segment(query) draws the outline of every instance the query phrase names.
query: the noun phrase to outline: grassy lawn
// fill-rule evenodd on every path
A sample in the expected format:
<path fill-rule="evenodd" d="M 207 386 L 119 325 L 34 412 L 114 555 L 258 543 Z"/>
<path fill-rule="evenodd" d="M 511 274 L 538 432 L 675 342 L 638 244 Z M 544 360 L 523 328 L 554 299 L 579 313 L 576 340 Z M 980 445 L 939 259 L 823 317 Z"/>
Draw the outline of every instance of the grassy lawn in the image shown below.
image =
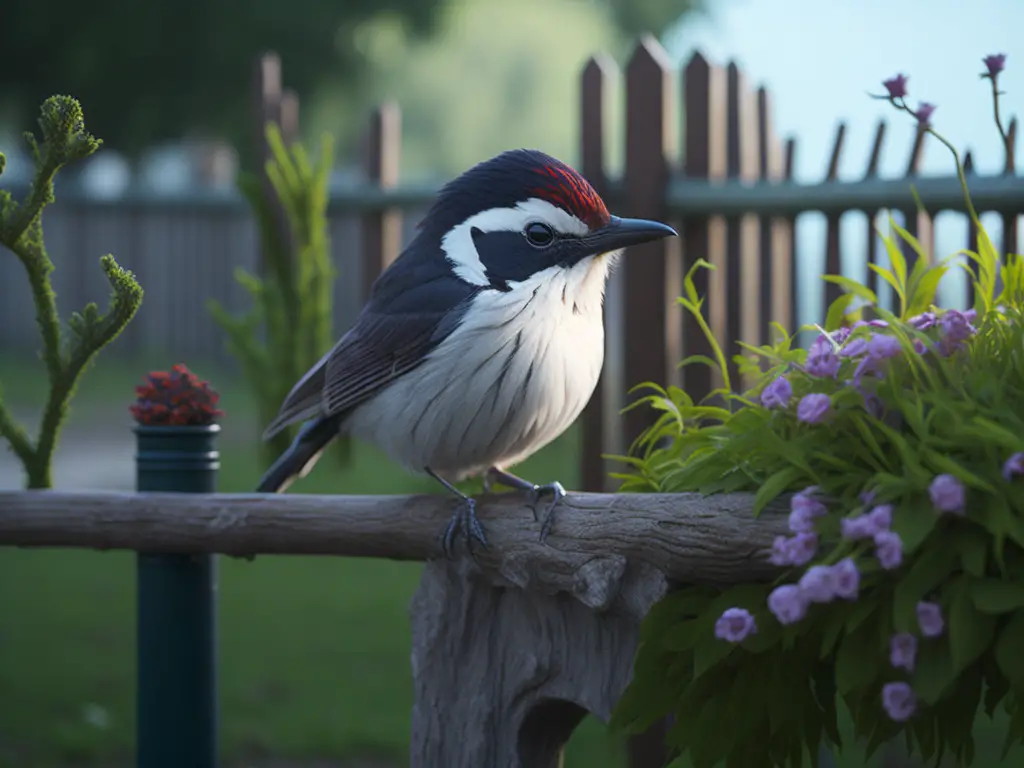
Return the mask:
<path fill-rule="evenodd" d="M 418 581 L 419 566 L 385 561 L 305 557 L 263 557 L 251 562 L 222 558 L 220 589 L 220 669 L 223 753 L 229 765 L 259 766 L 261 757 L 290 758 L 296 767 L 314 759 L 380 757 L 392 765 L 405 764 L 412 693 L 409 665 L 410 631 L 405 610 Z M 130 553 L 1 550 L 0 565 L 0 767 L 7 768 L 121 767 L 131 765 L 134 721 L 134 560 Z M 329 454 L 293 493 L 380 493 L 435 492 L 433 482 L 410 478 L 374 452 L 360 448 L 351 467 L 342 471 Z M 108 359 L 85 377 L 68 427 L 79 431 L 100 420 L 122 419 L 135 382 L 150 365 L 168 366 L 165 360 L 126 364 Z M 240 428 L 254 411 L 248 395 L 234 378 L 196 363 L 194 370 L 212 379 L 222 393 L 226 416 L 220 489 L 226 492 L 252 490 L 259 474 L 254 443 L 233 438 L 232 423 Z M 565 764 L 570 768 L 612 768 L 623 764 L 620 747 L 597 721 L 590 719 L 574 735 Z M 46 384 L 39 366 L 0 359 L 0 377 L 8 402 L 24 408 L 36 404 Z M 525 476 L 574 483 L 576 436 L 573 432 L 520 468 Z"/>

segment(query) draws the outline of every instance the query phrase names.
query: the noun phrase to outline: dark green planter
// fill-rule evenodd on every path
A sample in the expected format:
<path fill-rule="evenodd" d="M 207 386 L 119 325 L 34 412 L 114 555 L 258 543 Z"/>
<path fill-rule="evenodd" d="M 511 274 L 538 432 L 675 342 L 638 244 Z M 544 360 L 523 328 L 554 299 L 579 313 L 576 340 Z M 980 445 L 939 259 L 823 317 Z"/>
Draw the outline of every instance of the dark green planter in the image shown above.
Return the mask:
<path fill-rule="evenodd" d="M 217 700 L 216 607 L 217 575 L 216 556 L 140 553 L 137 557 L 137 768 L 215 768 L 217 764 Z M 219 424 L 199 426 L 137 426 L 136 485 L 138 491 L 198 493 L 215 493 L 220 454 L 215 447 Z"/>

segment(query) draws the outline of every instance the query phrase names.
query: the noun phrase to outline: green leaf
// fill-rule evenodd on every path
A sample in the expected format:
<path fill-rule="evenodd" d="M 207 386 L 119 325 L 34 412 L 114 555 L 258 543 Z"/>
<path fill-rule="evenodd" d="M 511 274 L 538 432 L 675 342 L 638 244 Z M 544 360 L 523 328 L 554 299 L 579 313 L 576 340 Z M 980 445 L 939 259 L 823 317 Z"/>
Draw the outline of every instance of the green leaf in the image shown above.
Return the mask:
<path fill-rule="evenodd" d="M 976 609 L 984 614 L 998 614 L 1007 613 L 1024 607 L 1024 584 L 1020 583 L 991 578 L 974 580 L 970 587 L 970 596 Z"/>
<path fill-rule="evenodd" d="M 950 587 L 951 596 L 948 621 L 951 657 L 955 672 L 958 673 L 976 660 L 981 654 L 987 650 L 994 636 L 996 625 L 995 616 L 977 611 L 972 599 L 971 582 L 974 580 L 969 577 L 960 577 Z"/>
<path fill-rule="evenodd" d="M 846 293 L 862 300 L 872 305 L 877 304 L 877 298 L 874 292 L 861 283 L 851 278 L 840 275 L 823 275 L 821 280 L 840 286 Z"/>
<path fill-rule="evenodd" d="M 933 704 L 940 699 L 944 692 L 956 678 L 956 673 L 946 638 L 939 638 L 920 642 L 916 659 L 912 685 L 917 696 L 927 704 Z"/>
<path fill-rule="evenodd" d="M 905 554 L 914 553 L 924 540 L 931 534 L 939 520 L 938 516 L 928 504 L 922 501 L 918 501 L 904 504 L 898 507 L 893 515 L 892 530 L 898 534 L 902 541 Z"/>
<path fill-rule="evenodd" d="M 985 574 L 989 537 L 985 532 L 973 526 L 968 530 L 964 531 L 959 541 L 961 564 L 965 572 L 977 578 L 982 578 Z"/>
<path fill-rule="evenodd" d="M 824 323 L 824 331 L 829 332 L 834 331 L 842 325 L 850 306 L 856 298 L 854 294 L 850 293 L 839 295 L 829 306 Z"/>
<path fill-rule="evenodd" d="M 836 686 L 839 693 L 844 695 L 871 685 L 875 680 L 881 668 L 882 660 L 885 656 L 877 618 L 863 624 L 855 631 L 848 634 L 843 638 L 836 656 Z"/>
<path fill-rule="evenodd" d="M 1003 627 L 994 646 L 994 655 L 999 668 L 1003 675 L 1008 679 L 1016 690 L 1024 689 L 1024 632 L 1024 611 L 1018 610 L 1011 617 Z"/>
<path fill-rule="evenodd" d="M 896 631 L 913 631 L 917 629 L 916 605 L 931 591 L 941 584 L 956 566 L 958 557 L 948 544 L 940 539 L 922 551 L 906 574 L 895 587 L 893 598 L 893 623 Z"/>
<path fill-rule="evenodd" d="M 787 466 L 767 478 L 756 493 L 753 508 L 753 512 L 756 517 L 768 504 L 785 491 L 804 474 L 801 470 L 793 466 Z"/>

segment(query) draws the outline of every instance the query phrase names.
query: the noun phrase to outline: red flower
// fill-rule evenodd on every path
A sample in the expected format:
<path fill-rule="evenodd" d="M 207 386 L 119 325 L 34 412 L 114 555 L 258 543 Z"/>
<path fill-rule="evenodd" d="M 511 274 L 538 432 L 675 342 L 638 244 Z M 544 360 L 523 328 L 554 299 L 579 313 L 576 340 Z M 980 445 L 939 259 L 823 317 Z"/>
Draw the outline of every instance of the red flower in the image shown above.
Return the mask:
<path fill-rule="evenodd" d="M 211 388 L 208 381 L 198 379 L 184 364 L 175 364 L 170 371 L 155 371 L 148 374 L 143 385 L 135 387 L 137 401 L 128 409 L 139 424 L 175 426 L 202 425 L 213 423 L 224 412 L 216 408 L 220 395 Z"/>

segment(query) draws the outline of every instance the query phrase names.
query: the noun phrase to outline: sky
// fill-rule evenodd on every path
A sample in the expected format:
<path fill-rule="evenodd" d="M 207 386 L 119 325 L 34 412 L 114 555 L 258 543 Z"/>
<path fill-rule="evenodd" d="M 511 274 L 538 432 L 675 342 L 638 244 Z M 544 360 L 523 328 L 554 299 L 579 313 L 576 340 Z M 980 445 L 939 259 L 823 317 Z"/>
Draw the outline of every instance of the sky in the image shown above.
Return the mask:
<path fill-rule="evenodd" d="M 797 136 L 796 176 L 801 182 L 819 181 L 824 175 L 837 123 L 845 119 L 847 128 L 839 178 L 854 179 L 864 173 L 876 124 L 881 117 L 889 121 L 880 171 L 883 176 L 902 176 L 908 159 L 914 131 L 910 117 L 896 112 L 888 103 L 867 98 L 868 92 L 882 92 L 881 81 L 899 72 L 908 75 L 911 101 L 925 100 L 938 106 L 932 124 L 959 148 L 971 148 L 978 172 L 1000 172 L 1002 165 L 1001 145 L 992 118 L 992 103 L 987 81 L 978 80 L 985 54 L 1007 53 L 1007 68 L 1000 80 L 1004 121 L 1024 104 L 1024 0 L 719 0 L 709 0 L 709 17 L 686 20 L 663 39 L 674 60 L 684 64 L 696 49 L 717 64 L 734 60 L 756 85 L 764 84 L 772 95 L 775 126 L 782 136 Z M 797 239 L 805 287 L 817 280 L 824 260 L 824 223 L 819 214 L 809 214 L 799 223 Z M 964 246 L 965 217 L 943 213 L 936 220 L 936 254 L 947 255 Z M 865 226 L 846 226 L 843 233 L 844 271 L 860 279 L 864 272 Z M 951 157 L 937 141 L 928 142 L 921 167 L 925 176 L 954 173 Z M 820 304 L 801 302 L 800 322 L 817 321 Z M 950 302 L 956 302 L 960 274 L 943 285 Z M 1001 230 L 994 218 L 982 217 L 991 235 L 997 238 Z M 1017 163 L 1024 161 L 1024 152 L 1017 150 Z M 858 214 L 849 214 L 846 220 L 864 218 Z"/>

